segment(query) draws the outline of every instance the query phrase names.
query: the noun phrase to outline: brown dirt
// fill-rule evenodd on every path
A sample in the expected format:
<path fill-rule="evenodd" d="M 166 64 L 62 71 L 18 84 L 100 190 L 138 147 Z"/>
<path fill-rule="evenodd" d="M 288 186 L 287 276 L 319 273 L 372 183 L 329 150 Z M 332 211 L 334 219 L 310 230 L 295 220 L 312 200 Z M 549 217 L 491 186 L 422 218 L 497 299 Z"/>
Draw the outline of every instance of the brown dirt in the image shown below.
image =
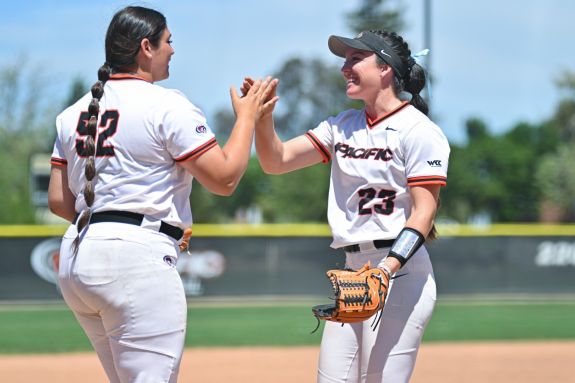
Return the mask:
<path fill-rule="evenodd" d="M 527 382 L 531 383 L 564 382 L 575 382 L 575 370 L 572 365 L 575 358 L 575 342 L 556 342 L 477 343 L 429 343 L 423 344 L 411 383 L 461 383 L 478 383 Z M 180 382 L 221 383 L 267 382 L 282 383 L 288 382 L 314 383 L 318 351 L 318 347 L 298 347 L 294 348 L 227 348 L 187 349 L 182 364 Z M 51 355 L 0 355 L 0 373 L 2 381 L 14 383 L 78 383 L 100 383 L 107 381 L 94 353 Z"/>

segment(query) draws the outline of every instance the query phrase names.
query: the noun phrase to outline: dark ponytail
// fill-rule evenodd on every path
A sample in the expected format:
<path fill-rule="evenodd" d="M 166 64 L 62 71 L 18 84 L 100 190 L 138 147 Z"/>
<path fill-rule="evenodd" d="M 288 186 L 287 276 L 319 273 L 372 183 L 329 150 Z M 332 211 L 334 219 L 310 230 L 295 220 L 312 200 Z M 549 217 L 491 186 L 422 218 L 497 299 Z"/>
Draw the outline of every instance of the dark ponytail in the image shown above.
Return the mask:
<path fill-rule="evenodd" d="M 85 149 L 86 161 L 84 169 L 84 173 L 86 180 L 86 184 L 82 191 L 87 208 L 82 211 L 76 222 L 78 234 L 73 243 L 75 249 L 77 249 L 82 231 L 89 223 L 91 217 L 93 204 L 95 197 L 95 187 L 97 171 L 95 163 L 96 153 L 96 144 L 97 130 L 99 111 L 99 103 L 104 93 L 104 86 L 111 74 L 111 68 L 108 63 L 104 63 L 98 70 L 98 80 L 91 88 L 92 99 L 88 107 L 89 118 L 87 124 L 87 137 L 85 143 Z"/>
<path fill-rule="evenodd" d="M 424 70 L 415 60 L 412 56 L 408 45 L 401 36 L 394 32 L 382 30 L 371 30 L 371 32 L 377 35 L 385 41 L 401 59 L 403 66 L 403 76 L 395 71 L 394 83 L 393 84 L 396 95 L 404 91 L 411 94 L 410 104 L 426 115 L 428 114 L 429 108 L 427 104 L 420 94 L 426 84 L 426 74 Z M 438 233 L 434 223 L 426 239 L 430 241 L 437 239 Z M 378 59 L 381 65 L 386 63 L 382 60 Z M 440 201 L 438 201 L 438 210 L 440 205 Z"/>
<path fill-rule="evenodd" d="M 401 59 L 403 66 L 406 70 L 401 71 L 405 73 L 402 78 L 400 73 L 395 72 L 394 84 L 394 88 L 397 94 L 399 94 L 404 91 L 411 94 L 410 104 L 426 115 L 428 114 L 429 108 L 427 104 L 420 94 L 426 83 L 426 75 L 424 70 L 415 60 L 411 55 L 411 51 L 408 46 L 401 36 L 394 32 L 383 30 L 371 30 L 371 32 L 377 35 L 385 41 Z M 384 64 L 382 60 L 379 61 Z"/>
<path fill-rule="evenodd" d="M 97 149 L 96 145 L 98 120 L 100 109 L 100 101 L 104 94 L 104 88 L 105 84 L 113 73 L 123 73 L 132 71 L 136 66 L 136 57 L 140 49 L 141 41 L 146 37 L 153 46 L 158 46 L 161 36 L 167 26 L 165 17 L 159 12 L 152 9 L 141 7 L 126 7 L 115 14 L 111 21 L 107 31 L 105 43 L 106 55 L 106 62 L 98 69 L 98 79 L 91 88 L 92 99 L 88 107 L 89 118 L 86 127 L 88 132 L 85 144 L 86 163 L 84 169 L 86 184 L 82 192 L 87 207 L 80 214 L 76 222 L 78 234 L 73 243 L 74 249 L 77 250 L 79 244 L 81 232 L 89 225 L 95 198 L 95 186 L 97 178 L 97 171 L 95 162 Z"/>

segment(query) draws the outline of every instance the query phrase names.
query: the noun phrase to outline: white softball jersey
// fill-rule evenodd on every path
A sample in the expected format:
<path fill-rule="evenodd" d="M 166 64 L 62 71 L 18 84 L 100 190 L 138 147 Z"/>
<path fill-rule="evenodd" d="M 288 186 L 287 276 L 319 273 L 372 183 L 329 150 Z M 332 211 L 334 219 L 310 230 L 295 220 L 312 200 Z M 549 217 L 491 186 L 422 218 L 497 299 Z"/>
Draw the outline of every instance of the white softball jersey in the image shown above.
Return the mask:
<path fill-rule="evenodd" d="M 201 110 L 195 106 L 179 91 L 161 87 L 134 76 L 122 74 L 113 76 L 106 82 L 100 108 L 96 141 L 96 167 L 97 171 L 93 212 L 108 210 L 118 210 L 140 213 L 182 228 L 192 225 L 192 217 L 189 200 L 192 186 L 192 176 L 176 163 L 198 157 L 218 144 Z M 87 207 L 82 192 L 86 182 L 84 148 L 87 135 L 88 106 L 92 97 L 89 92 L 77 102 L 62 112 L 57 118 L 57 135 L 51 162 L 55 165 L 66 165 L 70 189 L 77 198 L 75 208 L 78 213 Z"/>
<path fill-rule="evenodd" d="M 307 136 L 326 162 L 332 161 L 328 208 L 328 219 L 333 235 L 333 248 L 380 239 L 394 239 L 404 227 L 413 207 L 408 187 L 429 184 L 446 185 L 448 161 L 450 150 L 448 142 L 441 129 L 426 116 L 409 103 L 404 102 L 399 107 L 375 121 L 371 121 L 364 110 L 347 110 L 322 122 L 314 129 L 307 132 Z"/>

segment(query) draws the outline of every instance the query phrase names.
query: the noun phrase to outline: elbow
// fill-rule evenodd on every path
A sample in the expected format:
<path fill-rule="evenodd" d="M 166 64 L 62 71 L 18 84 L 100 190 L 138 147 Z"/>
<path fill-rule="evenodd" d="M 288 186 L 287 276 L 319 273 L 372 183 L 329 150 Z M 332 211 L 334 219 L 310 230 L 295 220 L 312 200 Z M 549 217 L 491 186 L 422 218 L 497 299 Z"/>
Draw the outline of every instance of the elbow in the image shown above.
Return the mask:
<path fill-rule="evenodd" d="M 218 190 L 213 193 L 219 195 L 221 196 L 228 197 L 232 195 L 235 191 L 237 187 L 237 183 L 236 185 L 227 185 L 223 186 Z"/>
<path fill-rule="evenodd" d="M 211 192 L 217 195 L 222 196 L 228 197 L 232 195 L 235 191 L 237 188 L 239 184 L 239 180 L 231 180 L 224 182 L 222 182 L 216 187 L 211 190 Z"/>
<path fill-rule="evenodd" d="M 58 201 L 50 200 L 48 202 L 48 206 L 51 213 L 57 216 L 61 217 L 65 217 L 65 210 L 63 205 L 64 204 Z"/>
<path fill-rule="evenodd" d="M 277 175 L 285 173 L 280 169 L 279 165 L 274 165 L 268 162 L 264 162 L 260 161 L 260 166 L 262 170 L 265 174 L 272 175 Z"/>
<path fill-rule="evenodd" d="M 49 195 L 48 198 L 48 207 L 51 213 L 57 215 L 61 210 L 62 203 L 56 199 Z"/>

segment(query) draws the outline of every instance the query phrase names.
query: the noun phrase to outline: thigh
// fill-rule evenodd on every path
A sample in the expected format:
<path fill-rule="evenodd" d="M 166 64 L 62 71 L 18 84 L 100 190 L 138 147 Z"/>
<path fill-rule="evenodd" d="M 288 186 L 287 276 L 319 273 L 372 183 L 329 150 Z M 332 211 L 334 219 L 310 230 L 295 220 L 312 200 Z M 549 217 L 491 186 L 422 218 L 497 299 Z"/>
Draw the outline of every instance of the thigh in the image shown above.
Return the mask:
<path fill-rule="evenodd" d="M 85 238 L 77 254 L 70 258 L 66 270 L 61 270 L 61 281 L 65 287 L 68 302 L 75 312 L 85 314 L 77 317 L 86 324 L 85 329 L 104 363 L 109 365 L 107 352 L 111 352 L 114 368 L 120 382 L 175 382 L 184 345 L 187 308 L 185 294 L 180 277 L 175 267 L 175 254 L 166 254 L 154 248 L 154 243 L 145 244 L 123 240 Z M 95 312 L 101 320 L 101 329 L 96 328 L 87 315 Z M 109 348 L 101 346 L 104 342 L 99 342 L 101 333 L 105 334 Z"/>
<path fill-rule="evenodd" d="M 399 277 L 393 281 L 380 324 L 376 332 L 364 331 L 362 354 L 366 356 L 362 360 L 362 371 L 366 376 L 366 382 L 372 383 L 387 382 L 408 382 L 414 368 L 417 354 L 426 327 L 431 317 L 436 302 L 436 288 L 432 270 L 425 258 L 427 254 L 417 254 L 422 257 L 397 273 Z"/>
<path fill-rule="evenodd" d="M 101 363 L 110 382 L 111 383 L 121 383 L 120 379 L 118 376 L 115 368 L 113 355 L 109 339 L 107 335 L 100 316 L 96 314 L 87 314 L 78 312 L 74 312 L 75 316 L 87 335 L 98 356 Z"/>
<path fill-rule="evenodd" d="M 133 252 L 140 252 L 140 260 L 117 279 L 116 295 L 109 297 L 108 306 L 102 312 L 105 327 L 110 340 L 118 374 L 123 382 L 175 382 L 184 346 L 187 309 L 186 299 L 180 276 L 175 267 L 175 259 L 167 255 L 157 255 L 151 248 L 149 253 L 135 245 L 129 245 Z M 127 255 L 125 260 L 129 262 L 133 256 Z"/>
<path fill-rule="evenodd" d="M 359 376 L 359 352 L 360 346 L 359 341 L 362 335 L 362 323 L 346 324 L 342 324 L 326 320 L 321 342 L 318 369 L 318 383 L 347 382 L 358 382 Z"/>

